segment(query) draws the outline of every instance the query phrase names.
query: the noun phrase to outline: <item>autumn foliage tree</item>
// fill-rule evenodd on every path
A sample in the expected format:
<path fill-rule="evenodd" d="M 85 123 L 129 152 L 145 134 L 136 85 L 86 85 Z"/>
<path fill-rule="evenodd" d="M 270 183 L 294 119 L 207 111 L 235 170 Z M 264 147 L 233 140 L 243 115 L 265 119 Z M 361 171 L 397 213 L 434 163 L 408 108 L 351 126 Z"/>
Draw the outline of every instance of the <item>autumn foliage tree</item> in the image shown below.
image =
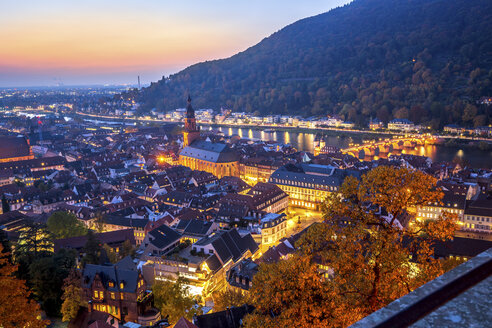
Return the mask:
<path fill-rule="evenodd" d="M 260 271 L 254 279 L 251 293 L 256 307 L 255 314 L 246 318 L 247 327 L 273 326 L 280 319 L 283 326 L 317 327 L 332 327 L 347 326 L 417 288 L 428 281 L 442 274 L 445 268 L 442 261 L 433 258 L 433 242 L 452 238 L 456 226 L 456 216 L 446 212 L 435 221 L 417 221 L 412 213 L 415 206 L 424 206 L 430 203 L 439 202 L 443 195 L 436 187 L 436 179 L 421 172 L 404 168 L 378 167 L 365 174 L 360 181 L 352 177 L 346 179 L 338 192 L 332 194 L 324 203 L 324 223 L 313 225 L 298 241 L 299 255 L 277 264 L 260 266 Z M 316 264 L 325 268 L 324 273 L 315 269 Z"/>
<path fill-rule="evenodd" d="M 250 301 L 255 307 L 254 313 L 246 316 L 244 323 L 246 327 L 263 327 L 267 328 L 282 327 L 330 327 L 331 308 L 327 305 L 331 302 L 330 293 L 316 266 L 308 257 L 296 256 L 286 260 L 271 264 L 263 263 L 254 278 L 252 288 L 250 292 Z"/>
<path fill-rule="evenodd" d="M 23 280 L 20 280 L 15 277 L 15 273 L 17 270 L 17 266 L 11 264 L 8 258 L 8 253 L 3 253 L 3 246 L 0 244 L 0 326 L 4 328 L 24 327 L 37 328 L 46 327 L 49 323 L 49 321 L 41 319 L 41 313 L 39 305 L 33 300 L 29 299 L 30 293 Z"/>
<path fill-rule="evenodd" d="M 238 306 L 242 306 L 248 302 L 247 295 L 245 295 L 239 291 L 235 290 L 227 289 L 228 290 L 213 293 L 212 297 L 214 302 L 214 311 L 222 311 L 229 307 Z"/>
<path fill-rule="evenodd" d="M 65 278 L 63 285 L 63 292 L 62 299 L 63 301 L 61 309 L 62 317 L 62 321 L 69 321 L 76 317 L 80 307 L 84 306 L 87 307 L 87 305 L 82 298 L 81 277 L 80 271 L 74 269 L 70 273 L 67 278 Z"/>
<path fill-rule="evenodd" d="M 201 310 L 195 308 L 196 301 L 190 293 L 189 291 L 189 287 L 187 287 L 183 278 L 179 278 L 175 282 L 169 281 L 158 281 L 153 285 L 152 289 L 154 296 L 154 304 L 161 312 L 163 318 L 167 317 L 170 324 L 175 324 L 181 316 L 191 320 L 194 314 L 201 315 Z"/>

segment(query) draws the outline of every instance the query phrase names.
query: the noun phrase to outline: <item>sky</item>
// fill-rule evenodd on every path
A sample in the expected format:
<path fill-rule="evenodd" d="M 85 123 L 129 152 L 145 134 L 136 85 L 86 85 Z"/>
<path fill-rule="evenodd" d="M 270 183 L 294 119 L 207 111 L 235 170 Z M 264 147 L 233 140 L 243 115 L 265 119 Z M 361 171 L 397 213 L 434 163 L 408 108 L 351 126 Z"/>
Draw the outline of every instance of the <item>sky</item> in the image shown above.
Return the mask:
<path fill-rule="evenodd" d="M 303 18 L 319 14 L 349 2 L 345 0 L 166 0 L 0 0 L 0 87 L 102 84 L 136 84 L 138 75 L 144 85 L 179 71 L 193 63 L 228 57 L 253 45 L 285 26 Z"/>

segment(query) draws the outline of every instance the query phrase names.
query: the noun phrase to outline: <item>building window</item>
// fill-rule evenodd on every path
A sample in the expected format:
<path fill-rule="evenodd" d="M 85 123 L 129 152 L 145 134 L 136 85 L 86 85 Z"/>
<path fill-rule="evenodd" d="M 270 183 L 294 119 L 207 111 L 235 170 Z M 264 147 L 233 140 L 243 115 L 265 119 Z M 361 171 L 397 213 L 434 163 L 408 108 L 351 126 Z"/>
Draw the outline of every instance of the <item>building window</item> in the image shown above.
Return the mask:
<path fill-rule="evenodd" d="M 113 292 L 111 292 L 111 299 L 113 299 L 114 301 L 115 297 L 115 293 Z"/>

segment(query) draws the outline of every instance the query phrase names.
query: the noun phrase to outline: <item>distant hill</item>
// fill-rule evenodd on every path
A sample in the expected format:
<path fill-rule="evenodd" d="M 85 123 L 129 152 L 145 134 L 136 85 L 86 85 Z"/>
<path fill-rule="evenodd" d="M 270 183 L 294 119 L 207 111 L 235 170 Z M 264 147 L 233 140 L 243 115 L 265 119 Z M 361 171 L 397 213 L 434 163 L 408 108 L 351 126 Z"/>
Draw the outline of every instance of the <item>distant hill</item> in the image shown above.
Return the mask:
<path fill-rule="evenodd" d="M 437 128 L 449 123 L 455 123 L 472 126 L 492 124 L 492 107 L 478 104 L 478 98 L 492 95 L 492 0 L 357 0 L 350 4 L 319 15 L 298 21 L 284 28 L 250 48 L 229 58 L 196 64 L 157 82 L 139 92 L 137 98 L 144 103 L 143 112 L 152 108 L 171 110 L 184 106 L 187 93 L 192 93 L 195 108 L 231 108 L 236 111 L 287 114 L 308 115 L 335 114 L 361 125 L 366 123 L 370 117 L 376 117 L 385 122 L 393 118 L 407 118 L 418 123 L 425 123 Z"/>

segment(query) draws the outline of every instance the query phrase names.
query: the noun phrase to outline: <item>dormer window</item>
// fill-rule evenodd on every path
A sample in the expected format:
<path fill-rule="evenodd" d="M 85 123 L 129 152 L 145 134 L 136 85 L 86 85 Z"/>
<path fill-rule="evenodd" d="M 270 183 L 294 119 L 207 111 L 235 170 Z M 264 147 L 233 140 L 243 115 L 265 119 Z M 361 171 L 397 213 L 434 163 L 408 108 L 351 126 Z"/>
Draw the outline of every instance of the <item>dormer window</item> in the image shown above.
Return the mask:
<path fill-rule="evenodd" d="M 124 282 L 120 282 L 120 289 L 124 289 Z"/>
<path fill-rule="evenodd" d="M 114 287 L 114 282 L 111 281 L 108 283 L 109 287 Z"/>

